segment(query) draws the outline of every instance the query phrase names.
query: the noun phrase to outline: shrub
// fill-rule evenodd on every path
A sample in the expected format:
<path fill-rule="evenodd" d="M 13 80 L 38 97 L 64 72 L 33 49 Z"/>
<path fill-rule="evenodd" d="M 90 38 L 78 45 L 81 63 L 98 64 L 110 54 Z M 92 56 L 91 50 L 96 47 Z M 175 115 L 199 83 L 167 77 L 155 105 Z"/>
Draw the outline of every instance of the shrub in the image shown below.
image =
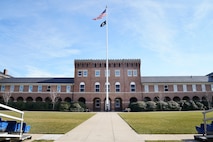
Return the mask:
<path fill-rule="evenodd" d="M 140 102 L 133 102 L 129 105 L 129 109 L 130 108 L 132 112 L 138 112 L 146 110 L 146 103 L 142 101 L 138 101 Z"/>
<path fill-rule="evenodd" d="M 169 108 L 168 107 L 168 103 L 163 101 L 159 101 L 155 104 L 157 105 L 157 110 L 168 110 Z"/>
<path fill-rule="evenodd" d="M 148 107 L 146 107 L 148 111 L 152 111 L 156 110 L 157 106 L 155 102 L 153 101 L 149 101 L 145 103 L 148 105 L 146 106 Z"/>
<path fill-rule="evenodd" d="M 70 111 L 75 112 L 81 112 L 85 111 L 85 109 L 81 107 L 82 106 L 78 103 L 80 102 L 73 102 L 72 104 L 71 102 Z"/>
<path fill-rule="evenodd" d="M 169 101 L 168 104 L 169 111 L 170 110 L 180 110 L 180 106 L 177 102 L 173 101 Z"/>

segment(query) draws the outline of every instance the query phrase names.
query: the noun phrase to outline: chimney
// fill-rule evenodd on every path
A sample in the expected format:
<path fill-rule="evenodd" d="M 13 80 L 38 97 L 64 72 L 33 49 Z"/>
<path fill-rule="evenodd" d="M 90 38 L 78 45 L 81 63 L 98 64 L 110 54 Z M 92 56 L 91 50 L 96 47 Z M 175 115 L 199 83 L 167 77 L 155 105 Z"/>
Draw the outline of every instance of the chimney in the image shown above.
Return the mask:
<path fill-rule="evenodd" d="M 3 74 L 6 75 L 8 75 L 8 70 L 6 69 L 5 68 Z"/>

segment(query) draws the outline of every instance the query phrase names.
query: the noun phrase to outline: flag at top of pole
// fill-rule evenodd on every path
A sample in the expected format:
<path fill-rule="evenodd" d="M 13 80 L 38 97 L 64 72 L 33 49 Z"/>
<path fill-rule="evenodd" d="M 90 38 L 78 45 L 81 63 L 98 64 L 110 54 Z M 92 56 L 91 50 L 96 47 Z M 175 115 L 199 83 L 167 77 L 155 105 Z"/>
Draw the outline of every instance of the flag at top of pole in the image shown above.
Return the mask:
<path fill-rule="evenodd" d="M 106 9 L 97 17 L 92 19 L 95 20 L 99 20 L 102 19 L 105 15 L 106 17 Z"/>

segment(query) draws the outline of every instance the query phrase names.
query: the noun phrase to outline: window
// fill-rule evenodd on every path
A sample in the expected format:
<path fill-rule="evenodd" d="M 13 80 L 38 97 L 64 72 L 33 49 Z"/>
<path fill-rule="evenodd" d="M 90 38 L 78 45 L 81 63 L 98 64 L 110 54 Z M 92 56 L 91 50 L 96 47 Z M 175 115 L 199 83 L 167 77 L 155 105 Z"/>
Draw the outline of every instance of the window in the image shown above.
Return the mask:
<path fill-rule="evenodd" d="M 100 70 L 95 70 L 95 77 L 100 77 Z"/>
<path fill-rule="evenodd" d="M 108 70 L 108 77 L 110 77 L 110 70 Z M 106 73 L 107 73 L 105 69 L 105 76 L 106 78 Z"/>
<path fill-rule="evenodd" d="M 136 91 L 136 87 L 135 82 L 131 82 L 130 85 L 130 90 L 131 92 L 135 92 Z"/>
<path fill-rule="evenodd" d="M 202 84 L 201 88 L 202 86 L 202 91 L 205 92 L 206 92 L 206 88 L 205 84 Z"/>
<path fill-rule="evenodd" d="M 158 92 L 158 85 L 156 83 L 154 86 L 154 91 L 157 92 Z"/>
<path fill-rule="evenodd" d="M 10 88 L 10 92 L 14 92 L 14 85 L 11 85 Z"/>
<path fill-rule="evenodd" d="M 50 92 L 51 90 L 51 86 L 47 86 L 47 91 Z"/>
<path fill-rule="evenodd" d="M 211 84 L 211 91 L 213 91 L 213 84 Z"/>
<path fill-rule="evenodd" d="M 57 85 L 57 92 L 61 92 L 61 85 Z"/>
<path fill-rule="evenodd" d="M 149 85 L 144 85 L 144 90 L 146 93 L 149 92 Z"/>
<path fill-rule="evenodd" d="M 42 92 L 42 85 L 38 85 L 38 92 Z"/>
<path fill-rule="evenodd" d="M 22 86 L 24 85 L 20 85 L 19 88 L 19 92 L 23 92 L 24 87 Z"/>
<path fill-rule="evenodd" d="M 66 87 L 66 91 L 68 94 L 71 90 L 71 87 L 72 86 L 68 85 Z"/>
<path fill-rule="evenodd" d="M 88 71 L 87 70 L 83 70 L 83 77 L 87 77 L 88 75 Z"/>
<path fill-rule="evenodd" d="M 192 87 L 192 91 L 195 92 L 196 92 L 196 84 L 193 84 Z"/>
<path fill-rule="evenodd" d="M 33 92 L 33 86 L 31 85 L 29 85 L 29 90 L 27 91 L 32 92 Z"/>
<path fill-rule="evenodd" d="M 187 92 L 187 87 L 185 83 L 183 86 L 183 92 Z"/>
<path fill-rule="evenodd" d="M 128 70 L 127 72 L 128 76 L 132 76 L 132 70 Z"/>
<path fill-rule="evenodd" d="M 137 76 L 137 70 L 133 70 L 133 76 Z"/>
<path fill-rule="evenodd" d="M 4 92 L 5 90 L 5 85 L 1 85 L 1 92 Z"/>
<path fill-rule="evenodd" d="M 78 70 L 78 77 L 82 77 L 82 70 Z"/>
<path fill-rule="evenodd" d="M 120 84 L 121 83 L 117 82 L 115 84 L 115 90 L 116 92 L 120 92 Z"/>
<path fill-rule="evenodd" d="M 110 83 L 108 81 L 108 92 L 110 92 Z M 107 83 L 105 83 L 105 92 L 107 89 L 106 90 L 107 87 Z"/>
<path fill-rule="evenodd" d="M 97 82 L 95 84 L 95 92 L 100 92 L 100 84 L 101 83 Z"/>
<path fill-rule="evenodd" d="M 115 70 L 115 77 L 120 77 L 120 70 Z"/>
<path fill-rule="evenodd" d="M 79 88 L 80 92 L 84 92 L 85 90 L 85 83 L 83 82 L 81 82 Z"/>
<path fill-rule="evenodd" d="M 168 91 L 168 85 L 164 85 L 164 91 Z"/>
<path fill-rule="evenodd" d="M 173 85 L 173 88 L 174 92 L 177 92 L 177 85 L 175 85 L 177 84 Z"/>

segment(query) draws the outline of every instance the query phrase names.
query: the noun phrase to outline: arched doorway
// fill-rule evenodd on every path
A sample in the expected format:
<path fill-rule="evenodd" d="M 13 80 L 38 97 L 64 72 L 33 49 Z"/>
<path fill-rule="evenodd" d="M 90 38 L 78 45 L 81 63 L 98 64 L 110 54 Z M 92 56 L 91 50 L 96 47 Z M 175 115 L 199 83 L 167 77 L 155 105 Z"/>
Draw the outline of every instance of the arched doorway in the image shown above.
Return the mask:
<path fill-rule="evenodd" d="M 43 101 L 41 97 L 37 97 L 36 100 L 36 102 L 42 102 Z"/>
<path fill-rule="evenodd" d="M 176 96 L 173 98 L 173 101 L 178 102 L 180 102 L 181 98 L 180 100 L 180 97 Z"/>
<path fill-rule="evenodd" d="M 115 98 L 114 103 L 115 107 L 114 105 L 115 108 L 115 111 L 122 111 L 122 99 L 120 98 Z"/>
<path fill-rule="evenodd" d="M 145 97 L 144 100 L 146 102 L 151 101 L 151 98 L 149 97 Z"/>
<path fill-rule="evenodd" d="M 132 97 L 131 99 L 130 97 L 130 104 L 134 102 L 137 102 L 137 98 L 136 97 Z"/>
<path fill-rule="evenodd" d="M 82 97 L 81 97 L 77 100 L 80 102 L 84 104 L 86 103 L 86 99 Z"/>
<path fill-rule="evenodd" d="M 70 103 L 72 101 L 70 97 L 66 97 L 64 100 L 65 102 L 69 102 Z"/>
<path fill-rule="evenodd" d="M 101 99 L 99 98 L 94 98 L 93 101 L 93 111 L 101 111 Z"/>

